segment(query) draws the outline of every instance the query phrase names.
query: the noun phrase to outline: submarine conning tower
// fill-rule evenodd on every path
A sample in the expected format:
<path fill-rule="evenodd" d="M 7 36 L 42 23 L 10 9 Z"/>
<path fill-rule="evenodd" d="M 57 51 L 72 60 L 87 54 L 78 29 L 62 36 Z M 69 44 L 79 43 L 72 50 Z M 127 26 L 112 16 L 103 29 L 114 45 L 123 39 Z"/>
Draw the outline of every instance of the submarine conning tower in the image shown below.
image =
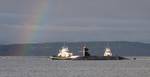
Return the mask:
<path fill-rule="evenodd" d="M 85 56 L 90 56 L 90 53 L 88 51 L 89 49 L 85 46 L 83 46 L 83 51 L 82 49 L 83 55 L 83 56 L 87 57 Z"/>

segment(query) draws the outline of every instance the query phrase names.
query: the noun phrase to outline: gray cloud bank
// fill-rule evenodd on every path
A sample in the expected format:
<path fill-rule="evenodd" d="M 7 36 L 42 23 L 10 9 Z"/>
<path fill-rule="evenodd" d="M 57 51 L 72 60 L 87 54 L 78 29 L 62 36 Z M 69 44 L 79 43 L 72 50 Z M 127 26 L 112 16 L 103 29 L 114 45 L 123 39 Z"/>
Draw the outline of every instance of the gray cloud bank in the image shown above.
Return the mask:
<path fill-rule="evenodd" d="M 16 43 L 37 42 L 44 42 L 65 41 L 131 41 L 150 42 L 150 4 L 149 6 L 150 1 L 148 0 L 42 0 L 44 1 L 38 0 L 1 0 L 0 3 L 0 42 L 1 44 L 10 43 Z M 41 3 L 39 2 L 46 2 L 48 6 L 44 7 L 43 16 L 42 20 L 40 24 L 31 24 L 32 27 L 33 25 L 37 27 L 36 31 L 33 36 L 32 35 L 31 41 L 25 41 L 23 40 L 19 41 L 21 36 L 19 35 L 23 36 L 23 32 L 26 25 L 25 25 L 29 18 L 33 15 L 35 15 L 36 12 L 31 11 L 31 9 L 37 9 L 37 5 Z M 43 5 L 39 5 L 38 8 L 43 7 Z"/>

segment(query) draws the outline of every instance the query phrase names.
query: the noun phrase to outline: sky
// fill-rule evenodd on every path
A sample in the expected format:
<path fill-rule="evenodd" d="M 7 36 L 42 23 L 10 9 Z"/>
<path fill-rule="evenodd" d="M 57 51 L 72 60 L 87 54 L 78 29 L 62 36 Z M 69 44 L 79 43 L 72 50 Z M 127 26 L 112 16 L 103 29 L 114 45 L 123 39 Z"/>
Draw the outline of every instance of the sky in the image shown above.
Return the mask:
<path fill-rule="evenodd" d="M 79 41 L 133 41 L 150 43 L 150 0 L 0 0 L 0 44 L 24 43 L 36 43 L 49 42 L 68 41 L 72 42 Z"/>

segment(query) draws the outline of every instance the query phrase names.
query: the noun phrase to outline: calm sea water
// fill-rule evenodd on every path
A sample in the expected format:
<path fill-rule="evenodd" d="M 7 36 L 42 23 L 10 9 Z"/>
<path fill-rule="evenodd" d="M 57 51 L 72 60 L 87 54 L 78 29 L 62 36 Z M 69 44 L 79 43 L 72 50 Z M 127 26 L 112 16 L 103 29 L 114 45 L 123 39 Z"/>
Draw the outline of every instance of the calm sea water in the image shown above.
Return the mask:
<path fill-rule="evenodd" d="M 150 57 L 137 57 L 136 56 L 137 60 L 110 60 L 104 61 L 106 60 L 92 61 L 82 61 L 84 60 L 76 61 L 60 61 L 54 60 L 56 61 L 50 60 L 48 60 L 47 56 L 36 57 L 34 56 L 2 56 L 4 57 L 0 57 L 0 77 L 149 77 L 150 75 Z M 130 58 L 132 58 L 131 56 Z"/>

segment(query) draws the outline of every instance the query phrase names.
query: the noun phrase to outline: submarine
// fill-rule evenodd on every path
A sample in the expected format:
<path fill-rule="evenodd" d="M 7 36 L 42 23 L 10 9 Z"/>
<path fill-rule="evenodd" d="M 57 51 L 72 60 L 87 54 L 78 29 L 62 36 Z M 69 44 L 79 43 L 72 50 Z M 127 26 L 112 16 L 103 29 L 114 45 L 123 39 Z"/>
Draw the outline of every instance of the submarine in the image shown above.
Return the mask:
<path fill-rule="evenodd" d="M 89 51 L 88 47 L 84 46 L 83 47 L 81 51 L 82 51 L 82 56 L 78 55 L 74 55 L 69 49 L 68 47 L 62 47 L 59 51 L 58 55 L 56 56 L 51 56 L 50 58 L 53 60 L 128 60 L 130 59 L 120 56 L 113 56 L 112 52 L 110 48 L 105 48 L 104 55 L 102 56 L 96 56 L 92 55 L 87 51 Z"/>

